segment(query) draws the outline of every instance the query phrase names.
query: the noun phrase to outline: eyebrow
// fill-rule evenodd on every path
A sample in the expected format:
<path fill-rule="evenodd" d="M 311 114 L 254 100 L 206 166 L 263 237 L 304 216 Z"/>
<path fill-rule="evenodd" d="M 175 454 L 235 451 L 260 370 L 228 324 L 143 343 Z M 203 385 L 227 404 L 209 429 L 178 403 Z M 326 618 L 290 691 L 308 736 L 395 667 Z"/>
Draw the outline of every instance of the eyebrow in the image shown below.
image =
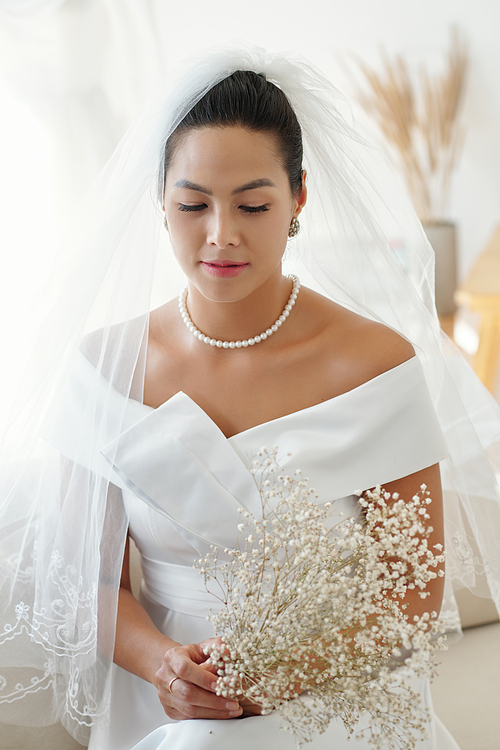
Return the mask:
<path fill-rule="evenodd" d="M 270 179 L 266 178 L 260 178 L 252 181 L 240 187 L 235 189 L 231 194 L 238 194 L 250 190 L 262 187 L 274 187 L 276 186 Z"/>
<path fill-rule="evenodd" d="M 268 177 L 254 180 L 239 187 L 232 191 L 232 195 L 238 194 L 246 191 L 263 187 L 274 187 L 276 186 Z M 213 193 L 208 189 L 190 181 L 185 179 L 181 179 L 175 183 L 176 187 L 189 189 L 209 195 Z"/>

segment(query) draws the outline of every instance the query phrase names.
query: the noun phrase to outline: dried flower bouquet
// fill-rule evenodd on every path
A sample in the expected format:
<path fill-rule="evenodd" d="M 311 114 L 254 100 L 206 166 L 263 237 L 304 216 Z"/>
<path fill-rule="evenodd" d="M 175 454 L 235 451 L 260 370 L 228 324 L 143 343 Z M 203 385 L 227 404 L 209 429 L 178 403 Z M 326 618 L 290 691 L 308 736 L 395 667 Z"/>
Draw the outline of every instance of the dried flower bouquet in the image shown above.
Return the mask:
<path fill-rule="evenodd" d="M 428 653 L 443 646 L 436 612 L 409 619 L 404 611 L 406 590 L 416 588 L 425 599 L 427 582 L 442 574 L 443 551 L 432 552 L 428 545 L 427 507 L 431 500 L 425 487 L 408 502 L 379 488 L 359 496 L 359 518 L 333 522 L 330 503 L 319 504 L 317 496 L 297 470 L 295 477 L 281 476 L 276 451 L 260 450 L 252 470 L 259 487 L 263 513 L 259 519 L 242 510 L 238 548 L 224 551 L 229 560 L 220 563 L 217 547 L 199 563 L 208 588 L 219 588 L 222 610 L 209 616 L 216 634 L 222 636 L 222 647 L 211 651 L 208 658 L 217 668 L 219 694 L 260 705 L 263 714 L 279 709 L 285 727 L 295 734 L 299 747 L 316 733 L 324 731 L 333 717 L 341 718 L 349 735 L 354 734 L 362 712 L 369 712 L 369 728 L 361 731 L 375 748 L 412 748 L 424 729 L 426 717 L 419 707 L 420 699 L 405 679 L 409 669 L 419 676 L 433 672 Z"/>
<path fill-rule="evenodd" d="M 445 72 L 441 75 L 431 75 L 423 66 L 420 72 L 420 95 L 412 80 L 407 64 L 400 55 L 392 59 L 383 54 L 383 70 L 380 74 L 361 60 L 356 60 L 363 79 L 363 84 L 357 86 L 357 97 L 365 111 L 374 118 L 402 169 L 414 207 L 421 221 L 432 224 L 441 221 L 445 218 L 452 175 L 459 156 L 463 135 L 460 125 L 460 114 L 465 92 L 467 71 L 469 62 L 467 46 L 457 30 L 453 27 Z"/>

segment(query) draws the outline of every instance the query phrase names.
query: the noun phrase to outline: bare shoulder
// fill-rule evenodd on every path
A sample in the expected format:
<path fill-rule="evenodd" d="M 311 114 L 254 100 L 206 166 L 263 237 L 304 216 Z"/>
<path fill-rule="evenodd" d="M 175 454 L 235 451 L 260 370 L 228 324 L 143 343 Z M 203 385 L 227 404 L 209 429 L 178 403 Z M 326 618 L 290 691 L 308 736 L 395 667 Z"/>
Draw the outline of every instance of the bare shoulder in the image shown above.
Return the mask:
<path fill-rule="evenodd" d="M 132 341 L 138 341 L 146 336 L 148 323 L 146 316 L 141 316 L 136 318 L 113 324 L 106 328 L 97 329 L 87 334 L 81 339 L 79 347 L 83 354 L 95 365 L 104 356 L 103 369 L 112 364 L 110 358 L 115 353 L 118 346 L 125 346 L 127 340 Z"/>
<path fill-rule="evenodd" d="M 346 319 L 346 326 L 350 328 L 353 344 L 352 351 L 355 356 L 370 363 L 374 370 L 375 374 L 380 374 L 399 365 L 415 356 L 415 351 L 412 344 L 395 330 L 379 322 L 364 317 L 347 309 L 344 314 Z"/>
<path fill-rule="evenodd" d="M 97 329 L 85 335 L 80 341 L 79 349 L 94 367 L 99 367 L 103 377 L 112 382 L 115 388 L 121 389 L 119 385 L 120 379 L 116 379 L 117 365 L 117 352 L 120 352 L 120 371 L 124 373 L 124 363 L 127 362 L 130 367 L 132 380 L 131 390 L 125 389 L 126 394 L 133 393 L 140 399 L 142 390 L 141 375 L 137 368 L 137 347 L 146 342 L 147 330 L 147 320 L 144 315 L 124 322 L 114 324 L 104 329 Z M 128 378 L 124 377 L 122 382 L 127 382 Z"/>
<path fill-rule="evenodd" d="M 415 356 L 415 350 L 410 342 L 393 329 L 379 322 L 369 319 L 309 290 L 305 290 L 304 301 L 310 309 L 311 318 L 321 322 L 316 335 L 319 369 L 324 372 L 327 378 L 334 377 L 342 382 L 341 391 L 349 390 L 394 368 Z"/>
<path fill-rule="evenodd" d="M 124 373 L 124 367 L 130 366 L 130 371 L 124 379 L 125 384 L 131 376 L 131 386 L 126 388 L 126 394 L 138 400 L 143 400 L 146 391 L 151 389 L 151 383 L 164 378 L 172 369 L 174 376 L 178 361 L 177 356 L 166 356 L 165 352 L 175 353 L 179 319 L 176 300 L 154 310 L 149 314 L 115 324 L 108 327 L 94 330 L 84 336 L 79 343 L 79 349 L 94 367 L 99 367 L 101 374 L 119 388 L 119 381 L 116 377 L 118 351 L 120 359 L 120 372 Z M 138 358 L 138 348 L 141 352 Z M 141 354 L 147 357 L 145 361 Z M 144 364 L 147 370 L 144 374 Z"/>

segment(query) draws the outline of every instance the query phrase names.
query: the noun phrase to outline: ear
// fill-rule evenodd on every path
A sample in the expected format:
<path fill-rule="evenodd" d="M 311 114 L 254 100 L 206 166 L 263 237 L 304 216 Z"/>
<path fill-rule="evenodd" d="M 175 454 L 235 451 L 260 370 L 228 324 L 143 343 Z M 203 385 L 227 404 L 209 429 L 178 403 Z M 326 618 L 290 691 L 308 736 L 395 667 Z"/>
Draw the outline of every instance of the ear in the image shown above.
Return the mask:
<path fill-rule="evenodd" d="M 302 170 L 302 185 L 301 190 L 294 198 L 294 205 L 293 218 L 297 218 L 301 212 L 305 205 L 307 200 L 307 191 L 306 180 L 307 174 L 305 170 Z"/>

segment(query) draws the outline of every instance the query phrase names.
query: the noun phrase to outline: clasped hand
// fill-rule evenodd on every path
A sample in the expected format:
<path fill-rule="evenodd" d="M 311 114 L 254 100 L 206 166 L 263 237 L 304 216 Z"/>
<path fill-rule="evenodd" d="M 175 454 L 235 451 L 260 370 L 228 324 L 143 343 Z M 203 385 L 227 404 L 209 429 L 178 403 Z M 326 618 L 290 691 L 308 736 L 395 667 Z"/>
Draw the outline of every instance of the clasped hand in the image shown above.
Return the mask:
<path fill-rule="evenodd" d="M 210 638 L 200 643 L 174 646 L 164 654 L 162 663 L 155 676 L 155 683 L 161 703 L 167 715 L 173 720 L 196 719 L 226 719 L 241 716 L 243 711 L 238 702 L 216 695 L 216 669 L 209 661 L 204 649 L 211 646 L 220 646 L 220 638 Z"/>
<path fill-rule="evenodd" d="M 198 644 L 180 645 L 169 648 L 164 655 L 161 667 L 156 673 L 155 681 L 160 701 L 167 715 L 174 720 L 193 719 L 223 719 L 261 715 L 261 706 L 243 697 L 236 701 L 216 695 L 216 667 L 209 662 L 205 649 L 214 647 L 221 648 L 221 637 L 207 639 Z M 301 692 L 300 686 L 295 684 L 294 689 L 297 693 Z"/>

